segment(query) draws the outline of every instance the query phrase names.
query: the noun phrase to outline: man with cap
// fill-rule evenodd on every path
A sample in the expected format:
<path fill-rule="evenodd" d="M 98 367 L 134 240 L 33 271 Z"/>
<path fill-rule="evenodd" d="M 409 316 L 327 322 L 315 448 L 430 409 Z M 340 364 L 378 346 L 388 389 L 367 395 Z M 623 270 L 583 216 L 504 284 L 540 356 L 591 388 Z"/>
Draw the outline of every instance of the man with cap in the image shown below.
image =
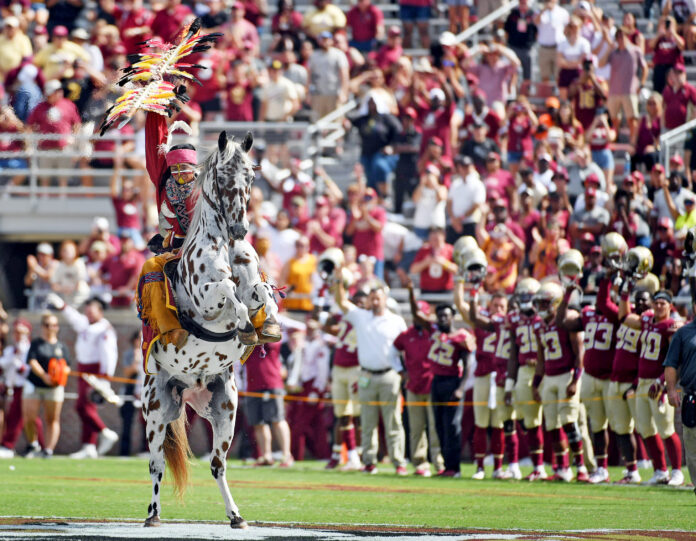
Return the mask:
<path fill-rule="evenodd" d="M 44 88 L 45 101 L 39 104 L 31 113 L 27 121 L 27 131 L 46 134 L 59 134 L 64 136 L 60 139 L 40 140 L 38 144 L 38 151 L 50 151 L 50 155 L 39 153 L 38 160 L 40 169 L 46 171 L 39 179 L 42 186 L 47 187 L 50 182 L 50 171 L 58 169 L 69 169 L 73 166 L 72 158 L 59 155 L 60 151 L 69 145 L 71 141 L 71 135 L 77 134 L 82 124 L 79 112 L 74 104 L 64 97 L 61 82 L 56 79 L 51 79 L 45 83 Z M 58 181 L 60 188 L 66 188 L 68 180 L 66 176 L 59 176 Z"/>
<path fill-rule="evenodd" d="M 483 175 L 486 171 L 486 162 L 489 154 L 493 153 L 500 154 L 500 148 L 493 138 L 487 136 L 490 131 L 490 125 L 484 120 L 480 118 L 474 118 L 468 126 L 467 132 L 471 134 L 470 138 L 468 135 L 461 139 L 462 143 L 459 150 L 460 155 L 465 156 L 471 159 L 479 174 Z"/>
<path fill-rule="evenodd" d="M 585 206 L 583 210 L 573 213 L 570 218 L 569 232 L 572 247 L 579 246 L 579 242 L 582 235 L 587 232 L 592 233 L 596 237 L 602 234 L 610 222 L 610 214 L 605 208 L 601 207 L 597 204 L 597 189 L 593 186 L 588 186 L 585 191 Z"/>
<path fill-rule="evenodd" d="M 488 129 L 487 135 L 497 144 L 499 141 L 499 133 L 502 126 L 502 121 L 498 114 L 486 104 L 486 95 L 484 91 L 477 87 L 471 94 L 471 109 L 462 117 L 458 110 L 458 117 L 461 121 L 458 132 L 459 139 L 465 141 L 474 136 L 474 130 L 481 122 L 485 123 Z"/>
<path fill-rule="evenodd" d="M 422 132 L 421 153 L 425 150 L 432 138 L 438 137 L 443 144 L 443 156 L 452 157 L 451 138 L 451 123 L 456 107 L 454 96 L 444 74 L 440 73 L 440 86 L 434 86 L 427 93 L 423 92 L 415 100 L 416 110 L 419 116 L 419 126 Z"/>
<path fill-rule="evenodd" d="M 584 190 L 576 199 L 573 208 L 574 212 L 582 212 L 586 207 L 586 193 L 589 188 L 594 188 L 596 192 L 596 201 L 597 205 L 603 208 L 606 208 L 610 198 L 608 193 L 602 189 L 600 177 L 595 173 L 591 173 L 586 176 L 583 182 Z"/>
<path fill-rule="evenodd" d="M 318 46 L 311 55 L 308 64 L 310 80 L 310 98 L 312 113 L 315 119 L 323 117 L 336 109 L 348 96 L 349 72 L 349 64 L 345 53 L 333 46 L 333 34 L 327 30 L 322 30 L 317 37 Z M 326 4 L 326 0 L 318 0 L 318 3 Z"/>
<path fill-rule="evenodd" d="M 246 9 L 245 4 L 238 0 L 232 4 L 231 17 L 225 28 L 225 34 L 228 38 L 229 44 L 233 50 L 250 50 L 257 57 L 260 43 L 257 27 L 245 17 Z"/>
<path fill-rule="evenodd" d="M 688 108 L 689 104 L 696 105 L 696 87 L 687 82 L 687 78 L 684 64 L 678 61 L 669 72 L 667 80 L 667 84 L 662 92 L 664 104 L 664 122 L 666 130 L 671 130 L 687 122 L 688 118 Z"/>
<path fill-rule="evenodd" d="M 54 249 L 49 243 L 43 242 L 36 247 L 36 256 L 32 255 L 27 255 L 27 272 L 24 279 L 24 285 L 32 290 L 28 300 L 28 307 L 30 311 L 38 310 L 46 309 L 46 295 L 51 292 L 51 279 L 54 271 L 58 263 L 54 256 Z"/>
<path fill-rule="evenodd" d="M 509 96 L 509 88 L 516 88 L 514 81 L 517 76 L 517 71 L 521 64 L 515 53 L 503 45 L 492 43 L 488 45 L 481 43 L 475 51 L 483 57 L 481 62 L 474 63 L 475 53 L 468 57 L 466 61 L 466 71 L 478 76 L 479 86 L 485 93 L 487 106 L 491 106 L 496 101 L 506 102 Z"/>
<path fill-rule="evenodd" d="M 350 41 L 350 46 L 365 54 L 372 51 L 376 42 L 384 39 L 384 15 L 380 8 L 372 4 L 371 0 L 360 0 L 346 13 L 347 25 L 351 30 L 352 38 Z"/>
<path fill-rule="evenodd" d="M 75 346 L 75 357 L 77 361 L 77 371 L 98 376 L 113 376 L 118 360 L 118 350 L 116 332 L 111 324 L 103 315 L 107 303 L 100 297 L 92 297 L 86 302 L 82 313 L 66 303 L 56 294 L 50 294 L 48 300 L 49 304 L 64 316 L 77 335 Z M 69 456 L 77 459 L 94 458 L 107 453 L 119 439 L 117 434 L 106 426 L 100 417 L 95 403 L 90 399 L 93 389 L 87 381 L 81 378 L 78 381 L 78 397 L 75 406 L 82 423 L 82 448 Z"/>
<path fill-rule="evenodd" d="M 68 29 L 64 26 L 59 25 L 53 29 L 52 40 L 50 44 L 38 51 L 34 58 L 34 64 L 41 68 L 46 79 L 72 76 L 72 66 L 76 60 L 82 60 L 86 62 L 90 62 L 90 56 L 84 48 L 77 44 L 68 40 Z"/>
<path fill-rule="evenodd" d="M 71 31 L 70 35 L 71 41 L 84 49 L 90 57 L 89 68 L 97 72 L 103 72 L 104 68 L 104 59 L 99 46 L 89 43 L 90 37 L 90 33 L 85 28 L 77 27 Z"/>
<path fill-rule="evenodd" d="M 2 33 L 0 36 L 0 74 L 5 75 L 13 69 L 18 67 L 22 63 L 22 59 L 32 55 L 32 45 L 30 40 L 19 27 L 19 21 L 17 17 L 13 16 L 8 16 L 3 19 L 2 24 Z"/>
<path fill-rule="evenodd" d="M 377 65 L 381 70 L 385 71 L 398 62 L 403 57 L 402 38 L 401 27 L 393 25 L 388 28 L 386 42 L 377 51 L 375 60 Z"/>

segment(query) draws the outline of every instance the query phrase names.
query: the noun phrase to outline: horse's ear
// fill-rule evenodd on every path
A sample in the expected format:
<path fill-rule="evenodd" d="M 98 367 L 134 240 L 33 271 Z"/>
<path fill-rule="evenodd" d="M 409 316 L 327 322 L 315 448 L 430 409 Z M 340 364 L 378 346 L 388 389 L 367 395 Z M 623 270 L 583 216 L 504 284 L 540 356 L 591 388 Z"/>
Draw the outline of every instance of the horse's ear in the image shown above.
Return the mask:
<path fill-rule="evenodd" d="M 251 132 L 247 132 L 243 141 L 242 142 L 242 147 L 245 152 L 249 152 L 251 149 L 253 145 L 253 136 Z"/>
<path fill-rule="evenodd" d="M 222 152 L 226 149 L 228 140 L 227 137 L 226 131 L 223 130 L 220 134 L 219 136 L 218 143 L 218 148 L 220 152 Z"/>

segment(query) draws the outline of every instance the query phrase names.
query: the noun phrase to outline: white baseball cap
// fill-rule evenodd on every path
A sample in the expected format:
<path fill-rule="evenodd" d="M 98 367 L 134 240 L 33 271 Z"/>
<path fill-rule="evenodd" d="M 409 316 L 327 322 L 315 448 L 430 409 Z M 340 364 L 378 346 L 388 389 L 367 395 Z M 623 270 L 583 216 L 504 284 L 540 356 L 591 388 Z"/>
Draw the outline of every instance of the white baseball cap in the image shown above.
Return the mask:
<path fill-rule="evenodd" d="M 53 79 L 46 82 L 44 86 L 44 95 L 49 96 L 59 90 L 62 89 L 62 85 L 60 81 L 55 79 Z"/>
<path fill-rule="evenodd" d="M 93 228 L 102 231 L 108 231 L 109 229 L 109 222 L 107 218 L 103 217 L 95 217 L 92 224 Z"/>
<path fill-rule="evenodd" d="M 11 27 L 18 28 L 19 26 L 19 21 L 17 17 L 13 16 L 7 16 L 2 22 L 2 26 L 5 27 Z"/>
<path fill-rule="evenodd" d="M 39 254 L 53 255 L 54 253 L 53 247 L 48 243 L 46 242 L 42 242 L 36 247 L 36 252 Z"/>

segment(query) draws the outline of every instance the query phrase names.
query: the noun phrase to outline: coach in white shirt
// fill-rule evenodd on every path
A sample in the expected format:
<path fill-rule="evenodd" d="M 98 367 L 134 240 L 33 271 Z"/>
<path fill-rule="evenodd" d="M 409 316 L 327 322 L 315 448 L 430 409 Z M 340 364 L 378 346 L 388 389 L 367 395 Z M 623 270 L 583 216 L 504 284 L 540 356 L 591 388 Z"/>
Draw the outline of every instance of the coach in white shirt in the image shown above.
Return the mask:
<path fill-rule="evenodd" d="M 351 323 L 356 332 L 358 356 L 361 372 L 358 382 L 358 393 L 361 404 L 361 419 L 363 452 L 362 457 L 366 473 L 377 473 L 376 463 L 378 443 L 377 430 L 380 410 L 383 418 L 389 454 L 398 475 L 407 475 L 404 458 L 405 436 L 401 420 L 399 404 L 402 366 L 397 352 L 393 345 L 395 338 L 408 327 L 403 318 L 387 310 L 387 295 L 385 285 L 376 282 L 370 290 L 367 309 L 358 308 L 349 301 L 341 279 L 337 279 L 334 288 L 336 302 L 344 314 L 347 322 Z M 371 402 L 381 402 L 380 406 L 368 404 Z M 341 276 L 339 268 L 336 276 Z"/>

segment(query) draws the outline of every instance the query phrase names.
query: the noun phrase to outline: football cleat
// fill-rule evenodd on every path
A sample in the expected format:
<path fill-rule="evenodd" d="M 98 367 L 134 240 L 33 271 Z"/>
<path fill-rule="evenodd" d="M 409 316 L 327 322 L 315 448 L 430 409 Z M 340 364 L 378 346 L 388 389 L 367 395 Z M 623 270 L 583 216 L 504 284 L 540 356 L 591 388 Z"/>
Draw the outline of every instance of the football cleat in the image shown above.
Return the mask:
<path fill-rule="evenodd" d="M 422 464 L 415 469 L 415 475 L 425 477 L 431 477 L 432 473 L 431 472 L 430 465 L 428 464 Z"/>
<path fill-rule="evenodd" d="M 349 459 L 340 469 L 340 471 L 345 472 L 360 471 L 362 467 L 360 459 L 356 457 L 355 459 Z"/>
<path fill-rule="evenodd" d="M 0 446 L 0 459 L 9 459 L 14 458 L 15 454 L 14 450 L 8 448 L 3 446 Z"/>
<path fill-rule="evenodd" d="M 288 456 L 281 461 L 279 465 L 280 468 L 289 468 L 293 466 L 295 461 L 293 457 L 292 456 Z"/>
<path fill-rule="evenodd" d="M 646 484 L 653 485 L 668 484 L 670 478 L 669 473 L 665 470 L 655 470 L 654 474 L 652 478 L 648 480 Z"/>
<path fill-rule="evenodd" d="M 510 475 L 510 478 L 516 480 L 520 480 L 522 479 L 522 475 L 518 463 L 511 463 L 508 467 L 507 471 Z"/>
<path fill-rule="evenodd" d="M 98 455 L 106 455 L 113 446 L 119 439 L 118 434 L 109 428 L 105 428 L 99 433 L 97 451 Z"/>
<path fill-rule="evenodd" d="M 22 457 L 28 459 L 32 459 L 40 456 L 41 448 L 37 442 L 32 443 L 34 444 L 29 444 L 26 449 L 22 455 Z"/>
<path fill-rule="evenodd" d="M 669 486 L 680 486 L 684 484 L 684 475 L 680 469 L 673 469 L 671 473 L 671 477 L 668 483 Z"/>
<path fill-rule="evenodd" d="M 396 475 L 399 476 L 406 476 L 408 475 L 408 471 L 406 467 L 404 466 L 398 466 L 396 469 Z"/>
<path fill-rule="evenodd" d="M 378 470 L 375 464 L 368 464 L 363 467 L 362 471 L 367 474 L 374 475 L 378 473 Z"/>
<path fill-rule="evenodd" d="M 329 470 L 331 470 L 337 468 L 340 464 L 340 459 L 332 458 L 331 458 L 326 465 L 324 469 Z"/>
<path fill-rule="evenodd" d="M 586 467 L 582 466 L 577 468 L 577 472 L 576 481 L 579 482 L 589 482 L 590 478 L 590 477 L 586 468 Z"/>
<path fill-rule="evenodd" d="M 548 476 L 544 468 L 540 469 L 536 469 L 532 471 L 529 475 L 525 477 L 525 480 L 532 482 L 540 480 L 547 480 Z"/>
<path fill-rule="evenodd" d="M 439 477 L 459 478 L 461 477 L 461 473 L 457 471 L 451 470 L 445 470 L 440 472 L 436 475 Z"/>
<path fill-rule="evenodd" d="M 548 478 L 548 481 L 555 482 L 571 482 L 574 476 L 572 470 L 569 468 L 561 468 L 557 470 L 552 476 Z"/>
<path fill-rule="evenodd" d="M 589 477 L 589 483 L 594 484 L 609 482 L 609 473 L 607 469 L 600 467 Z"/>
<path fill-rule="evenodd" d="M 94 459 L 98 458 L 98 455 L 96 447 L 94 444 L 85 444 L 80 450 L 69 455 L 70 458 L 75 459 Z"/>
<path fill-rule="evenodd" d="M 472 476 L 473 481 L 474 480 L 481 480 L 485 479 L 485 471 L 483 468 L 479 468 Z"/>
<path fill-rule="evenodd" d="M 629 471 L 624 469 L 623 475 L 624 474 L 623 478 L 616 483 L 621 485 L 634 484 L 639 484 L 641 481 L 641 477 L 638 470 Z"/>
<path fill-rule="evenodd" d="M 500 468 L 494 471 L 492 476 L 494 480 L 495 479 L 503 480 L 510 479 L 512 478 L 512 474 L 509 472 Z"/>

